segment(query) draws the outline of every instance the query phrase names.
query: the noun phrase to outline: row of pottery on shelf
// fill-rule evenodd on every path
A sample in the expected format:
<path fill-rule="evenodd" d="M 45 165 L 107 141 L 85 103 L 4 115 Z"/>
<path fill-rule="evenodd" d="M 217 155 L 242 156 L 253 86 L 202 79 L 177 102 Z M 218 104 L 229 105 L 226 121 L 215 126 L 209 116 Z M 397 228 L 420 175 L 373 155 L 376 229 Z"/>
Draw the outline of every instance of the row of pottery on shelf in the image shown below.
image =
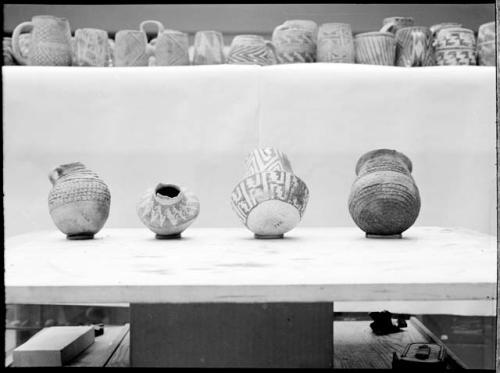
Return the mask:
<path fill-rule="evenodd" d="M 442 23 L 430 27 L 416 26 L 412 17 L 389 17 L 384 20 L 380 31 L 359 33 L 353 38 L 351 26 L 345 23 L 326 23 L 319 26 L 312 20 L 290 20 L 274 28 L 271 42 L 258 35 L 238 35 L 233 38 L 227 58 L 224 53 L 223 35 L 217 31 L 200 31 L 195 34 L 192 63 L 196 65 L 209 64 L 248 64 L 269 65 L 279 63 L 331 62 L 407 66 L 454 65 L 472 65 L 477 63 L 481 65 L 495 65 L 495 22 L 486 23 L 479 27 L 477 45 L 472 31 L 457 23 Z M 31 22 L 23 22 L 15 28 L 12 39 L 3 38 L 4 64 L 14 64 L 14 60 L 23 65 L 88 66 L 166 66 L 190 64 L 188 34 L 175 30 L 166 29 L 161 22 L 152 20 L 143 21 L 137 30 L 119 30 L 112 41 L 104 30 L 90 28 L 78 29 L 72 39 L 69 22 L 65 19 L 51 16 L 34 16 Z M 157 35 L 148 43 L 146 25 L 155 25 Z M 21 33 L 29 28 L 29 33 Z"/>
<path fill-rule="evenodd" d="M 288 157 L 276 148 L 257 148 L 246 158 L 246 174 L 231 192 L 231 204 L 235 213 L 256 238 L 280 238 L 298 225 L 304 214 L 309 200 L 309 191 L 307 186 L 293 171 Z M 360 229 L 365 232 L 367 237 L 401 237 L 401 233 L 413 225 L 420 211 L 420 198 L 418 189 L 411 174 L 413 165 L 407 156 L 394 150 L 378 149 L 364 154 L 356 164 L 356 178 L 352 186 L 348 204 L 351 216 Z M 53 185 L 48 198 L 50 214 L 56 226 L 70 239 L 90 239 L 103 227 L 109 215 L 111 198 L 109 189 L 99 177 L 78 161 L 57 167 L 48 176 Z M 137 205 L 137 213 L 143 224 L 156 234 L 156 238 L 179 238 L 184 230 L 193 223 L 200 211 L 200 202 L 194 194 L 185 188 L 172 184 L 159 183 L 156 187 L 149 190 L 142 196 Z"/>

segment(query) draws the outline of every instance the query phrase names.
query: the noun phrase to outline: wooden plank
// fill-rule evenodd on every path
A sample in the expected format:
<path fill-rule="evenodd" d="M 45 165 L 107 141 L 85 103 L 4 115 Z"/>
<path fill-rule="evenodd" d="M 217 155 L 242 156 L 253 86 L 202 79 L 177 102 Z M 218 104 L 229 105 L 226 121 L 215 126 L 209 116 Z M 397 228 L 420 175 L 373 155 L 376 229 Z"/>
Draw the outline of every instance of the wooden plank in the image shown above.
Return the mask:
<path fill-rule="evenodd" d="M 332 368 L 333 342 L 332 328 L 333 320 L 333 303 L 269 303 L 261 304 L 245 303 L 191 304 L 131 304 L 131 348 L 130 353 L 131 365 L 135 367 L 279 367 L 319 367 Z"/>
<path fill-rule="evenodd" d="M 104 334 L 95 338 L 95 342 L 72 361 L 65 366 L 76 367 L 103 367 L 113 354 L 129 331 L 129 325 L 127 324 L 123 326 L 105 326 L 104 330 Z"/>
<path fill-rule="evenodd" d="M 95 302 L 100 303 L 113 302 L 253 302 L 302 301 L 449 300 L 469 300 L 494 301 L 496 294 L 496 250 L 495 237 L 470 230 L 432 227 L 411 227 L 401 240 L 371 240 L 365 238 L 358 228 L 297 228 L 281 240 L 254 240 L 246 229 L 197 228 L 186 231 L 184 239 L 167 242 L 153 239 L 147 229 L 105 229 L 93 241 L 68 241 L 57 231 L 28 234 L 6 240 L 5 261 L 6 303 L 46 303 Z"/>
<path fill-rule="evenodd" d="M 108 361 L 105 366 L 108 367 L 130 367 L 130 331 L 127 331 L 123 339 L 118 347 Z"/>

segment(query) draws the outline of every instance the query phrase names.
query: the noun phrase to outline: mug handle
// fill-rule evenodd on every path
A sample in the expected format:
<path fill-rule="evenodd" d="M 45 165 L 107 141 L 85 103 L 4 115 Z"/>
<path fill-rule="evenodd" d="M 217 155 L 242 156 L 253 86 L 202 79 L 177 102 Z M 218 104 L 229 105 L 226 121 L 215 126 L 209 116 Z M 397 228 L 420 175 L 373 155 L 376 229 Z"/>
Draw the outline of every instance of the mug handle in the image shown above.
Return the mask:
<path fill-rule="evenodd" d="M 145 26 L 148 24 L 153 24 L 157 27 L 158 31 L 157 32 L 156 37 L 165 30 L 164 26 L 161 22 L 154 20 L 146 20 L 142 22 L 141 22 L 139 27 L 140 31 L 144 32 L 147 36 L 147 32 L 145 30 Z"/>
<path fill-rule="evenodd" d="M 277 64 L 277 54 L 276 49 L 274 45 L 271 41 L 267 40 L 265 40 L 265 43 L 269 51 L 270 49 L 271 53 L 271 58 L 272 64 Z"/>
<path fill-rule="evenodd" d="M 27 57 L 22 56 L 22 55 L 19 44 L 19 37 L 21 33 L 25 28 L 30 27 L 33 29 L 33 22 L 29 21 L 20 24 L 15 28 L 12 37 L 12 48 L 13 54 L 16 59 L 20 64 L 24 65 L 28 65 L 28 61 Z"/>
<path fill-rule="evenodd" d="M 380 32 L 393 32 L 391 31 L 396 24 L 395 22 L 389 22 L 384 25 L 383 26 L 380 30 Z"/>

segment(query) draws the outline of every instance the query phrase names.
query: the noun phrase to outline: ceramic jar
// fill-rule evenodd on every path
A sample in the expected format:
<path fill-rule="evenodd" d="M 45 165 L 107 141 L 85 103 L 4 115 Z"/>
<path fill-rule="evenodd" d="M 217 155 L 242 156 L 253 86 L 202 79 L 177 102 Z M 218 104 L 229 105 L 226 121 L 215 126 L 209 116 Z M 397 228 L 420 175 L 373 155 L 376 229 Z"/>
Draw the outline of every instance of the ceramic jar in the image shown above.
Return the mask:
<path fill-rule="evenodd" d="M 441 29 L 437 32 L 433 42 L 435 53 L 435 58 L 437 65 L 476 65 L 476 46 L 475 37 L 473 31 L 465 28 L 457 27 L 449 27 Z"/>
<path fill-rule="evenodd" d="M 226 61 L 223 53 L 224 47 L 223 34 L 217 31 L 198 31 L 195 35 L 194 43 L 193 60 L 193 65 L 205 65 L 222 64 Z"/>
<path fill-rule="evenodd" d="M 154 62 L 151 62 L 150 65 L 163 66 L 172 66 L 189 65 L 189 57 L 188 50 L 189 46 L 188 35 L 182 32 L 174 30 L 164 30 L 158 34 L 157 40 L 154 46 Z"/>
<path fill-rule="evenodd" d="M 233 38 L 226 61 L 229 64 L 256 64 L 262 66 L 276 64 L 277 60 L 276 61 L 275 47 L 271 42 L 258 35 L 238 35 Z"/>
<path fill-rule="evenodd" d="M 490 22 L 480 26 L 478 31 L 477 46 L 477 59 L 479 65 L 488 66 L 496 66 L 496 50 L 495 27 L 495 22 Z"/>
<path fill-rule="evenodd" d="M 412 17 L 398 16 L 394 16 L 392 17 L 388 17 L 383 20 L 383 25 L 380 31 L 383 32 L 390 32 L 395 34 L 399 29 L 406 27 L 410 27 L 414 25 L 414 20 Z"/>
<path fill-rule="evenodd" d="M 272 35 L 272 41 L 276 49 L 277 58 L 279 63 L 295 63 L 316 62 L 316 44 L 318 29 L 316 22 L 308 20 L 289 20 L 280 25 L 275 28 Z"/>
<path fill-rule="evenodd" d="M 367 32 L 367 33 L 356 34 L 354 41 L 355 49 L 355 57 L 356 63 L 364 64 L 383 65 L 393 66 L 395 64 L 396 46 L 395 38 L 393 34 L 389 32 Z"/>
<path fill-rule="evenodd" d="M 114 59 L 114 63 L 116 67 L 139 66 L 148 66 L 150 57 L 152 57 L 154 52 L 152 47 L 148 44 L 146 35 L 144 32 L 136 30 L 119 30 L 115 36 Z"/>
<path fill-rule="evenodd" d="M 69 23 L 67 19 L 45 15 L 43 16 L 34 16 L 30 22 L 24 22 L 20 24 L 14 29 L 12 37 L 12 44 L 14 56 L 19 63 L 23 65 L 65 66 L 71 66 L 72 60 L 71 32 Z M 28 28 L 32 30 L 29 35 L 29 50 L 25 56 L 21 51 L 20 38 L 23 30 Z"/>
<path fill-rule="evenodd" d="M 420 197 L 418 189 L 412 175 L 412 164 L 409 158 L 403 154 L 394 150 L 384 149 L 377 149 L 364 154 L 358 161 L 356 165 L 356 178 L 352 186 L 348 202 L 350 215 L 358 226 L 370 237 L 400 236 L 403 232 L 413 225 L 418 216 L 420 209 Z"/>
<path fill-rule="evenodd" d="M 349 63 L 354 63 L 354 45 L 351 27 L 349 24 L 341 23 L 325 23 L 320 26 L 318 30 L 317 43 L 317 62 Z"/>
<path fill-rule="evenodd" d="M 110 192 L 106 184 L 92 171 L 88 169 L 80 162 L 73 162 L 75 163 L 64 164 L 54 169 L 49 175 L 49 179 L 53 185 L 48 197 L 49 211 L 54 222 L 61 232 L 67 235 L 67 239 L 91 239 L 104 225 L 108 217 L 110 208 Z"/>
<path fill-rule="evenodd" d="M 74 54 L 73 65 L 78 66 L 87 66 L 104 67 L 109 65 L 109 51 L 108 33 L 104 30 L 89 28 L 75 30 L 74 47 Z"/>
<path fill-rule="evenodd" d="M 200 210 L 200 204 L 198 198 L 191 192 L 187 189 L 173 184 L 158 183 L 154 188 L 148 190 L 140 199 L 137 205 L 137 213 L 143 224 L 156 234 L 156 239 L 163 239 L 180 238 L 183 231 L 194 222 L 198 215 Z"/>
<path fill-rule="evenodd" d="M 399 66 L 409 67 L 420 66 L 430 66 L 434 64 L 434 53 L 432 45 L 432 34 L 429 28 L 420 26 L 414 26 L 401 28 L 395 33 L 396 43 L 396 65 Z"/>
<path fill-rule="evenodd" d="M 309 191 L 305 183 L 293 173 L 289 160 L 285 154 L 274 148 L 260 148 L 253 151 L 246 159 L 246 165 L 247 171 L 244 177 L 233 190 L 231 197 L 232 208 L 248 229 L 254 233 L 256 238 L 282 238 L 284 234 L 294 228 L 300 221 L 305 211 L 309 197 Z"/>

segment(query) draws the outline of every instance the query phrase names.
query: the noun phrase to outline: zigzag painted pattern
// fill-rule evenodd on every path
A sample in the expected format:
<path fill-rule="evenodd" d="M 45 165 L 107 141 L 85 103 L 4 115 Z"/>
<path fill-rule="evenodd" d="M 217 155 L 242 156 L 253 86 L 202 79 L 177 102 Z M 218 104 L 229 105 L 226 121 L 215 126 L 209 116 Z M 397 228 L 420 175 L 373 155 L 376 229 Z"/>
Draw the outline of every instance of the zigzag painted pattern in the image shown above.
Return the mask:
<path fill-rule="evenodd" d="M 474 48 L 476 43 L 475 42 L 475 38 L 473 32 L 457 31 L 450 31 L 447 29 L 443 29 L 438 32 L 436 39 L 435 46 L 437 49 L 448 48 Z"/>
<path fill-rule="evenodd" d="M 288 172 L 293 173 L 290 162 L 285 154 L 278 150 L 273 148 L 259 148 L 261 149 L 256 149 L 247 157 L 246 162 L 247 171 L 246 176 L 265 171 L 284 171 Z"/>
<path fill-rule="evenodd" d="M 273 63 L 272 58 L 270 55 L 268 48 L 264 45 L 243 45 L 239 44 L 231 47 L 227 60 L 227 64 L 249 64 L 268 65 Z"/>
<path fill-rule="evenodd" d="M 156 45 L 156 50 L 155 54 L 156 58 L 156 64 L 160 66 L 172 66 L 187 65 L 189 64 L 188 43 L 187 36 L 184 34 L 175 35 L 164 33 L 158 38 Z"/>
<path fill-rule="evenodd" d="M 309 192 L 304 182 L 291 173 L 280 171 L 268 171 L 254 174 L 244 179 L 236 186 L 231 195 L 231 200 L 232 208 L 242 221 L 246 224 L 250 211 L 261 202 L 268 200 L 280 200 L 296 207 L 300 215 L 303 216 L 309 197 Z"/>
<path fill-rule="evenodd" d="M 315 39 L 312 33 L 301 30 L 290 30 L 282 30 L 276 31 L 273 35 L 273 43 L 276 48 L 278 60 L 280 63 L 309 62 L 316 62 L 316 44 Z"/>
<path fill-rule="evenodd" d="M 380 65 L 388 65 L 393 66 L 395 62 L 396 45 L 394 39 L 388 36 L 378 37 L 367 36 L 365 37 L 360 37 L 355 39 L 355 49 L 356 63 Z"/>
<path fill-rule="evenodd" d="M 435 56 L 437 65 L 476 65 L 476 57 L 474 51 L 471 49 L 444 49 L 440 50 L 437 50 Z"/>
<path fill-rule="evenodd" d="M 431 34 L 430 31 L 426 31 L 422 30 L 422 32 L 414 31 L 418 33 L 416 37 L 412 36 L 412 32 L 399 31 L 396 36 L 397 49 L 396 47 L 396 65 L 401 66 L 429 66 L 433 64 L 433 54 Z"/>

